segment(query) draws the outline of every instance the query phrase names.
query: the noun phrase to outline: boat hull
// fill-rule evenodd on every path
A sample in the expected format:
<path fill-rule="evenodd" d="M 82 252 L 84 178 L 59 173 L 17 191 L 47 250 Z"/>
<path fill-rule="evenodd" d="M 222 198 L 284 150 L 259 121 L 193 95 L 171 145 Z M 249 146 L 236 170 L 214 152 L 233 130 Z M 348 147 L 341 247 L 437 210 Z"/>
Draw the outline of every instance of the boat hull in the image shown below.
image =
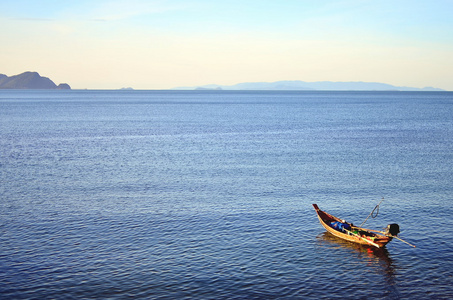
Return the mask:
<path fill-rule="evenodd" d="M 345 223 L 352 225 L 319 209 L 319 207 L 315 204 L 313 204 L 317 214 L 317 216 L 321 224 L 328 232 L 337 237 L 351 242 L 363 245 L 369 246 L 373 246 L 379 248 L 383 247 L 392 240 L 392 237 L 387 236 L 374 233 L 362 228 L 357 227 L 353 227 L 357 233 L 351 231 L 347 231 L 344 233 L 333 228 L 329 224 L 329 222 L 334 221 Z"/>

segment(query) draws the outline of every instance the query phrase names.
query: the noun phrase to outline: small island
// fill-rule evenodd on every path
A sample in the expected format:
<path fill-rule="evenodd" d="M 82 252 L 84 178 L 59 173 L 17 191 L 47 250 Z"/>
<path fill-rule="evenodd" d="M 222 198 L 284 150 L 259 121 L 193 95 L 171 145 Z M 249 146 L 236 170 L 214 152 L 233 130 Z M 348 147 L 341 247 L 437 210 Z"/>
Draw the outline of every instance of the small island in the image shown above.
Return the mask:
<path fill-rule="evenodd" d="M 57 85 L 51 80 L 49 78 L 40 76 L 38 72 L 24 72 L 24 73 L 12 76 L 9 77 L 3 74 L 0 74 L 0 89 L 53 89 L 68 90 L 72 88 L 66 83 L 62 83 Z"/>

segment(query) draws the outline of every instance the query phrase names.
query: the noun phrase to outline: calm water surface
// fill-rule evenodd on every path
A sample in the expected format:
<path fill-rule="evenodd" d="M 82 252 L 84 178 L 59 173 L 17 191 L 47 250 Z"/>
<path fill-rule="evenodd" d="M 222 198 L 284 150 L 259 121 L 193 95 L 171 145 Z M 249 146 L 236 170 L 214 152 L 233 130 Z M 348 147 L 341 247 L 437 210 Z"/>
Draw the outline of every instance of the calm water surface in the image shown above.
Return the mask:
<path fill-rule="evenodd" d="M 453 299 L 453 273 L 451 220 L 453 195 L 453 92 L 292 92 L 160 91 L 3 91 L 0 95 L 0 299 L 125 299 L 368 299 Z M 398 223 L 402 230 L 400 237 L 418 246 L 414 248 L 393 240 L 384 250 L 375 250 L 341 241 L 327 234 L 318 222 L 311 204 L 316 203 L 324 210 L 357 224 L 363 221 L 383 196 L 378 218 L 368 220 L 365 227 L 380 229 L 391 223 Z"/>

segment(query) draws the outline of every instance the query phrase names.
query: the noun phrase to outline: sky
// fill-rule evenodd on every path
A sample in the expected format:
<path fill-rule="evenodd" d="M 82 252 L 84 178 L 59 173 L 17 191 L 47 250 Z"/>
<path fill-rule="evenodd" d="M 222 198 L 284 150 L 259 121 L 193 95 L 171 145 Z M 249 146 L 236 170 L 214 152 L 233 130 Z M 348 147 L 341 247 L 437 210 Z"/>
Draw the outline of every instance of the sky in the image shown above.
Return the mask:
<path fill-rule="evenodd" d="M 435 87 L 453 91 L 453 0 L 337 0 L 272 0 L 92 0 L 0 0 L 0 73 L 10 76 L 33 70 L 58 83 L 69 83 L 73 89 L 116 89 L 126 87 L 137 89 L 169 89 L 174 87 L 212 84 L 229 85 L 244 82 L 271 82 L 283 80 L 322 81 L 359 81 L 388 83 L 396 86 Z"/>

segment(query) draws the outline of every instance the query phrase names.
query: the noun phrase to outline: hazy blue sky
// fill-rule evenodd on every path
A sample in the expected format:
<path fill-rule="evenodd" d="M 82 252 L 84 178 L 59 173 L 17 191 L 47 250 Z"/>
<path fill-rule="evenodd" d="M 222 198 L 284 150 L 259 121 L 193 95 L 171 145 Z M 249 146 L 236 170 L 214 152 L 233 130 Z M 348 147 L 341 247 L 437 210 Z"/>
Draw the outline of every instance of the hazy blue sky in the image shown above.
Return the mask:
<path fill-rule="evenodd" d="M 130 86 L 137 89 L 156 89 L 209 84 L 233 84 L 241 82 L 291 80 L 316 81 L 363 81 L 382 82 L 400 86 L 426 87 L 430 86 L 453 90 L 453 0 L 372 0 L 368 1 L 288 0 L 274 1 L 258 0 L 148 0 L 109 1 L 105 0 L 0 0 L 0 72 L 9 76 L 28 71 L 36 71 L 58 83 L 67 82 L 74 88 L 88 88 L 113 89 Z"/>

